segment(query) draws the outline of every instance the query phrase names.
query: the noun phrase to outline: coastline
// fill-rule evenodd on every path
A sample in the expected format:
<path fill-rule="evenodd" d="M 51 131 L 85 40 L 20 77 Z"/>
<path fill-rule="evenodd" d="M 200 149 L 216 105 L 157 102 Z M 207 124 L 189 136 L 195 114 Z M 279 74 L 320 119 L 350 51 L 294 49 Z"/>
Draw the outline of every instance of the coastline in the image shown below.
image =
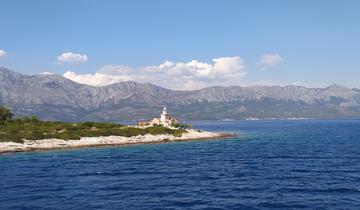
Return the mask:
<path fill-rule="evenodd" d="M 79 140 L 68 140 L 54 139 L 32 140 L 24 140 L 24 143 L 6 142 L 0 142 L 0 154 L 7 153 L 25 152 L 38 151 L 50 150 L 71 149 L 91 147 L 112 146 L 116 146 L 136 144 L 158 143 L 167 142 L 183 141 L 192 140 L 200 140 L 213 139 L 224 138 L 229 136 L 233 136 L 235 134 L 217 133 L 204 131 L 198 132 L 198 130 L 192 129 L 187 129 L 187 133 L 183 133 L 181 137 L 177 137 L 168 134 L 154 135 L 149 134 L 130 137 L 118 136 L 85 137 L 83 137 Z"/>

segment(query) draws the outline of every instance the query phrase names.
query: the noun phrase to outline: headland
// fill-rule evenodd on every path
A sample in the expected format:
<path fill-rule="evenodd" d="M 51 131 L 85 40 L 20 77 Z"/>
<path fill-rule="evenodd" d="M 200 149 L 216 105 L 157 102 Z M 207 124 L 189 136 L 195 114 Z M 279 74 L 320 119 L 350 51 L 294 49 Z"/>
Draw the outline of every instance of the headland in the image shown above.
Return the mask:
<path fill-rule="evenodd" d="M 229 137 L 235 134 L 216 133 L 204 131 L 193 129 L 186 129 L 181 136 L 176 136 L 169 134 L 157 134 L 159 135 L 150 134 L 140 135 L 128 137 L 124 136 L 110 136 L 88 137 L 82 137 L 78 140 L 49 139 L 35 140 L 24 140 L 23 143 L 9 142 L 0 142 L 0 153 L 28 152 L 33 151 L 54 150 L 65 149 L 69 149 L 89 147 L 110 146 L 115 146 L 136 144 L 157 143 L 173 142 L 177 141 L 194 140 L 216 139 L 221 138 Z"/>

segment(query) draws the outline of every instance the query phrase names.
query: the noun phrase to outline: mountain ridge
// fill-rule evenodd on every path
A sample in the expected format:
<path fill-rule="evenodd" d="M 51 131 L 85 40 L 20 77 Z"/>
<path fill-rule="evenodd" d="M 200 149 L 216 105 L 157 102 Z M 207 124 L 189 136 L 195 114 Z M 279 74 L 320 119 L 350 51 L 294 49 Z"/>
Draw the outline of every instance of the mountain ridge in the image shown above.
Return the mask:
<path fill-rule="evenodd" d="M 75 82 L 57 74 L 24 75 L 0 66 L 0 104 L 10 108 L 17 116 L 30 115 L 34 114 L 43 120 L 80 121 L 88 120 L 93 121 L 129 121 L 148 120 L 158 115 L 162 107 L 166 105 L 175 117 L 184 120 L 204 120 L 229 118 L 233 119 L 260 118 L 292 118 L 296 117 L 319 118 L 360 118 L 360 90 L 355 88 L 351 89 L 343 86 L 334 84 L 324 88 L 307 88 L 303 86 L 288 85 L 283 87 L 279 86 L 251 86 L 247 87 L 235 86 L 224 87 L 219 85 L 196 90 L 171 90 L 149 83 L 139 83 L 132 81 L 122 82 L 100 87 L 96 87 Z"/>

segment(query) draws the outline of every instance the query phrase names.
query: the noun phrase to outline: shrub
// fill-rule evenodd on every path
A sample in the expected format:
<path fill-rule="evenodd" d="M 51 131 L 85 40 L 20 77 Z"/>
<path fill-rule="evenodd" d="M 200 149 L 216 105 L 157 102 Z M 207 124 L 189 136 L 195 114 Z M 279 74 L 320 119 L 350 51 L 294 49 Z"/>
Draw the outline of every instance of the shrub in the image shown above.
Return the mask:
<path fill-rule="evenodd" d="M 46 137 L 43 133 L 38 130 L 34 130 L 32 131 L 30 132 L 32 133 L 27 134 L 25 138 L 29 140 L 34 140 L 45 139 Z"/>
<path fill-rule="evenodd" d="M 22 143 L 24 142 L 20 135 L 16 134 L 0 134 L 0 142 L 9 142 L 9 141 L 18 143 Z"/>
<path fill-rule="evenodd" d="M 148 127 L 144 129 L 146 130 L 145 131 L 150 134 L 154 135 L 165 134 L 169 134 L 173 135 L 177 137 L 180 137 L 182 134 L 183 133 L 187 131 L 180 129 L 172 129 L 165 127 Z"/>
<path fill-rule="evenodd" d="M 23 122 L 26 123 L 30 122 L 30 119 L 26 114 L 23 118 Z"/>
<path fill-rule="evenodd" d="M 180 130 L 174 130 L 172 134 L 173 136 L 177 137 L 181 137 L 184 132 L 188 132 L 187 131 L 180 129 L 182 130 L 178 129 Z"/>
<path fill-rule="evenodd" d="M 183 128 L 181 129 L 185 128 L 194 127 L 192 125 L 180 123 L 178 122 L 174 122 L 170 125 L 173 127 L 178 128 Z"/>
<path fill-rule="evenodd" d="M 165 134 L 169 134 L 173 131 L 172 130 L 166 127 L 148 127 L 144 129 L 146 130 L 145 131 L 148 133 L 153 134 L 151 135 Z"/>
<path fill-rule="evenodd" d="M 31 122 L 35 122 L 33 123 L 39 122 L 39 121 L 35 115 L 33 115 L 31 119 Z"/>
<path fill-rule="evenodd" d="M 14 121 L 14 123 L 19 124 L 23 123 L 22 122 L 21 118 L 15 118 Z"/>
<path fill-rule="evenodd" d="M 193 127 L 193 125 L 185 124 L 183 124 L 183 128 L 186 128 Z"/>
<path fill-rule="evenodd" d="M 58 133 L 53 136 L 56 138 L 66 140 L 78 140 L 82 137 L 81 136 L 73 132 L 64 132 L 62 133 Z"/>
<path fill-rule="evenodd" d="M 3 122 L 7 120 L 11 120 L 14 115 L 14 113 L 13 113 L 8 109 L 2 106 L 0 106 L 0 121 Z"/>
<path fill-rule="evenodd" d="M 173 122 L 172 121 L 171 126 L 177 128 L 182 126 L 182 124 L 177 122 Z"/>
<path fill-rule="evenodd" d="M 140 135 L 145 135 L 146 133 L 147 132 L 143 129 L 139 128 L 128 127 L 126 128 L 118 129 L 114 129 L 110 130 L 110 135 L 115 135 L 128 137 Z"/>

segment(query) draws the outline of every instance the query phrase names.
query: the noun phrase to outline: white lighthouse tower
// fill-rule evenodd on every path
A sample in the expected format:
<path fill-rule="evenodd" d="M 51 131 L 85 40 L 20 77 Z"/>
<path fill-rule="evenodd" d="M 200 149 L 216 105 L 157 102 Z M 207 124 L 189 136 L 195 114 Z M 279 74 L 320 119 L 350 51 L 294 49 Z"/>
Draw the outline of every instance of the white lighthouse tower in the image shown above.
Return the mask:
<path fill-rule="evenodd" d="M 169 120 L 168 112 L 167 111 L 165 106 L 164 105 L 163 111 L 160 117 L 160 124 L 165 125 L 167 125 Z"/>

